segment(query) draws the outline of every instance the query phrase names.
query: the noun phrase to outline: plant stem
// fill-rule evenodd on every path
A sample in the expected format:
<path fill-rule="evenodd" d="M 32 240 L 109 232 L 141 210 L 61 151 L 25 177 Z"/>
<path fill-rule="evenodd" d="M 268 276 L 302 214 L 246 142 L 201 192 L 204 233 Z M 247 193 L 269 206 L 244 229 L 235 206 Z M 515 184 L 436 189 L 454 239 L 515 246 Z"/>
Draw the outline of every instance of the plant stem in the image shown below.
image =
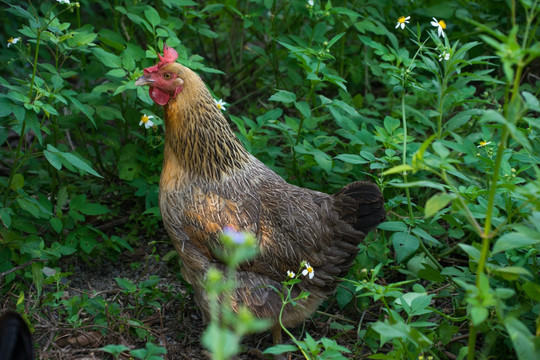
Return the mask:
<path fill-rule="evenodd" d="M 401 105 L 402 109 L 403 137 L 403 152 L 402 161 L 403 165 L 406 165 L 407 149 L 407 125 L 405 107 L 405 90 L 402 93 Z M 409 216 L 410 221 L 413 223 L 415 222 L 414 215 L 412 207 L 412 203 L 409 188 L 405 188 L 406 193 L 407 201 Z M 407 172 L 403 172 L 404 183 L 408 182 Z"/>

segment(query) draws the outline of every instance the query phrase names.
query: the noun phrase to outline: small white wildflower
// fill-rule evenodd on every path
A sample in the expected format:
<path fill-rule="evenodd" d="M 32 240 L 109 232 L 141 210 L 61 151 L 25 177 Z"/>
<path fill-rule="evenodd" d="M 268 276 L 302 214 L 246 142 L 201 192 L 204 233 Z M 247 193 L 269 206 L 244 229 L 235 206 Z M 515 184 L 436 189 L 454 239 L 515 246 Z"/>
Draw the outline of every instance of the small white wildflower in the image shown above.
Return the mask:
<path fill-rule="evenodd" d="M 227 105 L 228 104 L 221 99 L 219 101 L 215 99 L 214 98 L 215 103 L 218 108 L 219 109 L 225 111 L 226 111 L 225 105 Z"/>
<path fill-rule="evenodd" d="M 405 16 L 400 16 L 397 21 L 397 26 L 396 24 L 395 28 L 401 27 L 401 29 L 404 29 L 407 23 L 409 23 L 410 16 L 404 17 Z"/>
<path fill-rule="evenodd" d="M 296 275 L 293 271 L 287 270 L 287 274 L 288 278 L 295 278 Z"/>
<path fill-rule="evenodd" d="M 307 2 L 309 6 L 313 7 L 314 5 L 314 0 L 308 0 Z"/>
<path fill-rule="evenodd" d="M 65 4 L 69 5 L 70 4 L 70 0 L 57 0 L 57 2 L 59 2 L 61 4 Z"/>
<path fill-rule="evenodd" d="M 309 276 L 309 279 L 312 279 L 314 276 L 314 270 L 306 261 L 305 265 L 306 269 L 303 270 L 302 273 L 303 276 Z"/>
<path fill-rule="evenodd" d="M 145 113 L 141 118 L 139 125 L 140 126 L 144 125 L 146 129 L 148 129 L 154 125 L 154 124 L 150 119 L 154 118 L 154 116 L 147 116 Z"/>
<path fill-rule="evenodd" d="M 445 34 L 444 31 L 446 28 L 446 23 L 442 20 L 437 21 L 436 17 L 435 19 L 434 17 L 433 20 L 431 23 L 432 26 L 437 27 L 438 35 L 440 37 L 441 37 L 445 38 Z"/>
<path fill-rule="evenodd" d="M 446 51 L 444 51 L 440 54 L 439 55 L 439 62 L 440 62 L 444 59 L 445 61 L 449 60 L 450 56 L 450 53 L 445 50 Z"/>
<path fill-rule="evenodd" d="M 486 141 L 482 140 L 477 147 L 477 148 L 484 147 L 490 144 L 492 142 L 490 141 Z"/>
<path fill-rule="evenodd" d="M 15 45 L 20 39 L 21 38 L 16 38 L 10 37 L 8 40 L 7 48 L 8 46 L 8 49 L 11 45 Z"/>

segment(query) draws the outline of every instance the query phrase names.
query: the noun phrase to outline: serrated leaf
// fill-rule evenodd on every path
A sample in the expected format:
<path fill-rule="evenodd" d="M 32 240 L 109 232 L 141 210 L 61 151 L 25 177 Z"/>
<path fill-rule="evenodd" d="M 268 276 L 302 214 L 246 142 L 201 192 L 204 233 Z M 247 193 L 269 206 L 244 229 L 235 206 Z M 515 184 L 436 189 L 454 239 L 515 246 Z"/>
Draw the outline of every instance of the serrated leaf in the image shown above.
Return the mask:
<path fill-rule="evenodd" d="M 51 226 L 55 231 L 55 232 L 59 234 L 62 230 L 63 229 L 63 225 L 61 220 L 55 217 L 51 217 L 49 220 Z"/>
<path fill-rule="evenodd" d="M 147 8 L 144 12 L 146 17 L 154 29 L 157 25 L 159 25 L 161 21 L 161 19 L 159 14 L 154 8 L 150 7 L 147 7 Z"/>

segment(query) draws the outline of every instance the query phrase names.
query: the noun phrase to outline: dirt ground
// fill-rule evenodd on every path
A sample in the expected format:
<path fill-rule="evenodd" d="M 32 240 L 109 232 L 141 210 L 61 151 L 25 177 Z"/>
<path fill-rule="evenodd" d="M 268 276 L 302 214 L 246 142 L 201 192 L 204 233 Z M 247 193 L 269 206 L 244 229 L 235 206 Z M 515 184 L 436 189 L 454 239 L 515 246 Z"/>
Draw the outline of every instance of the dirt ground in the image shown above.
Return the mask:
<path fill-rule="evenodd" d="M 127 251 L 119 256 L 116 262 L 105 257 L 87 263 L 75 256 L 64 257 L 58 264 L 62 271 L 74 273 L 67 277 L 68 286 L 61 299 L 68 301 L 75 296 L 86 294 L 88 298 L 101 297 L 109 304 L 115 303 L 120 304 L 120 313 L 125 315 L 125 321 L 118 325 L 119 317 L 111 317 L 108 328 L 96 326 L 94 322 L 94 316 L 102 316 L 105 311 L 95 314 L 89 314 L 90 310 L 79 312 L 80 323 L 77 327 L 60 317 L 53 306 L 34 304 L 41 307 L 41 311 L 35 311 L 30 320 L 34 328 L 33 340 L 40 347 L 37 353 L 38 359 L 113 359 L 111 355 L 99 349 L 108 344 L 122 344 L 131 349 L 145 348 L 145 344 L 129 330 L 131 319 L 136 319 L 149 326 L 155 339 L 153 342 L 168 349 L 164 359 L 209 359 L 208 353 L 201 347 L 199 339 L 205 328 L 199 311 L 194 301 L 188 284 L 184 283 L 179 275 L 179 267 L 174 259 L 168 262 L 159 259 L 174 248 L 165 241 L 159 243 L 158 256 L 148 256 L 153 247 L 143 244 L 132 253 Z M 163 294 L 171 295 L 160 301 L 161 311 L 156 310 L 153 315 L 135 314 L 132 306 L 133 294 L 124 294 L 114 278 L 125 278 L 137 283 L 148 279 L 152 274 L 159 277 L 158 287 Z M 237 359 L 266 359 L 260 352 L 272 345 L 270 331 L 249 336 L 244 341 L 245 350 Z M 323 316 L 316 316 L 316 320 L 311 319 L 291 330 L 302 339 L 306 330 L 316 339 L 324 336 L 331 337 L 330 318 Z M 55 285 L 48 285 L 43 291 L 55 291 Z M 287 357 L 290 359 L 301 359 L 294 354 Z M 121 359 L 129 359 L 121 355 Z"/>

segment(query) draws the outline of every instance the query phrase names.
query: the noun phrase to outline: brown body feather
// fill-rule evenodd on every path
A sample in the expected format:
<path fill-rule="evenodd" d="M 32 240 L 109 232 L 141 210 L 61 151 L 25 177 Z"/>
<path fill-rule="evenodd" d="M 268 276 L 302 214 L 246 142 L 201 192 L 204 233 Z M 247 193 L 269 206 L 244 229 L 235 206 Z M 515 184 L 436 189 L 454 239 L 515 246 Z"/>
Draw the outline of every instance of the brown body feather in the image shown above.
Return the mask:
<path fill-rule="evenodd" d="M 162 67 L 159 71 L 176 73 L 183 81 L 183 90 L 164 106 L 166 134 L 164 160 L 160 183 L 160 206 L 165 226 L 183 262 L 182 272 L 185 279 L 193 285 L 197 300 L 206 318 L 208 313 L 204 290 L 201 283 L 209 266 L 224 267 L 210 249 L 220 246 L 218 237 L 225 225 L 233 225 L 237 230 L 250 231 L 256 235 L 260 251 L 257 258 L 241 266 L 236 277 L 238 288 L 234 295 L 233 306 L 245 304 L 259 317 L 277 319 L 281 306 L 281 299 L 268 285 L 279 289 L 289 270 L 297 271 L 302 261 L 307 261 L 316 270 L 313 279 L 303 278 L 297 289 L 309 291 L 311 295 L 296 307 L 287 307 L 283 315 L 283 324 L 291 326 L 302 320 L 317 308 L 321 300 L 335 289 L 337 278 L 344 276 L 352 265 L 358 251 L 357 244 L 362 241 L 368 231 L 383 221 L 385 215 L 382 196 L 377 186 L 371 183 L 357 182 L 348 185 L 333 196 L 289 184 L 244 149 L 213 100 L 200 77 L 180 64 L 173 63 Z"/>

